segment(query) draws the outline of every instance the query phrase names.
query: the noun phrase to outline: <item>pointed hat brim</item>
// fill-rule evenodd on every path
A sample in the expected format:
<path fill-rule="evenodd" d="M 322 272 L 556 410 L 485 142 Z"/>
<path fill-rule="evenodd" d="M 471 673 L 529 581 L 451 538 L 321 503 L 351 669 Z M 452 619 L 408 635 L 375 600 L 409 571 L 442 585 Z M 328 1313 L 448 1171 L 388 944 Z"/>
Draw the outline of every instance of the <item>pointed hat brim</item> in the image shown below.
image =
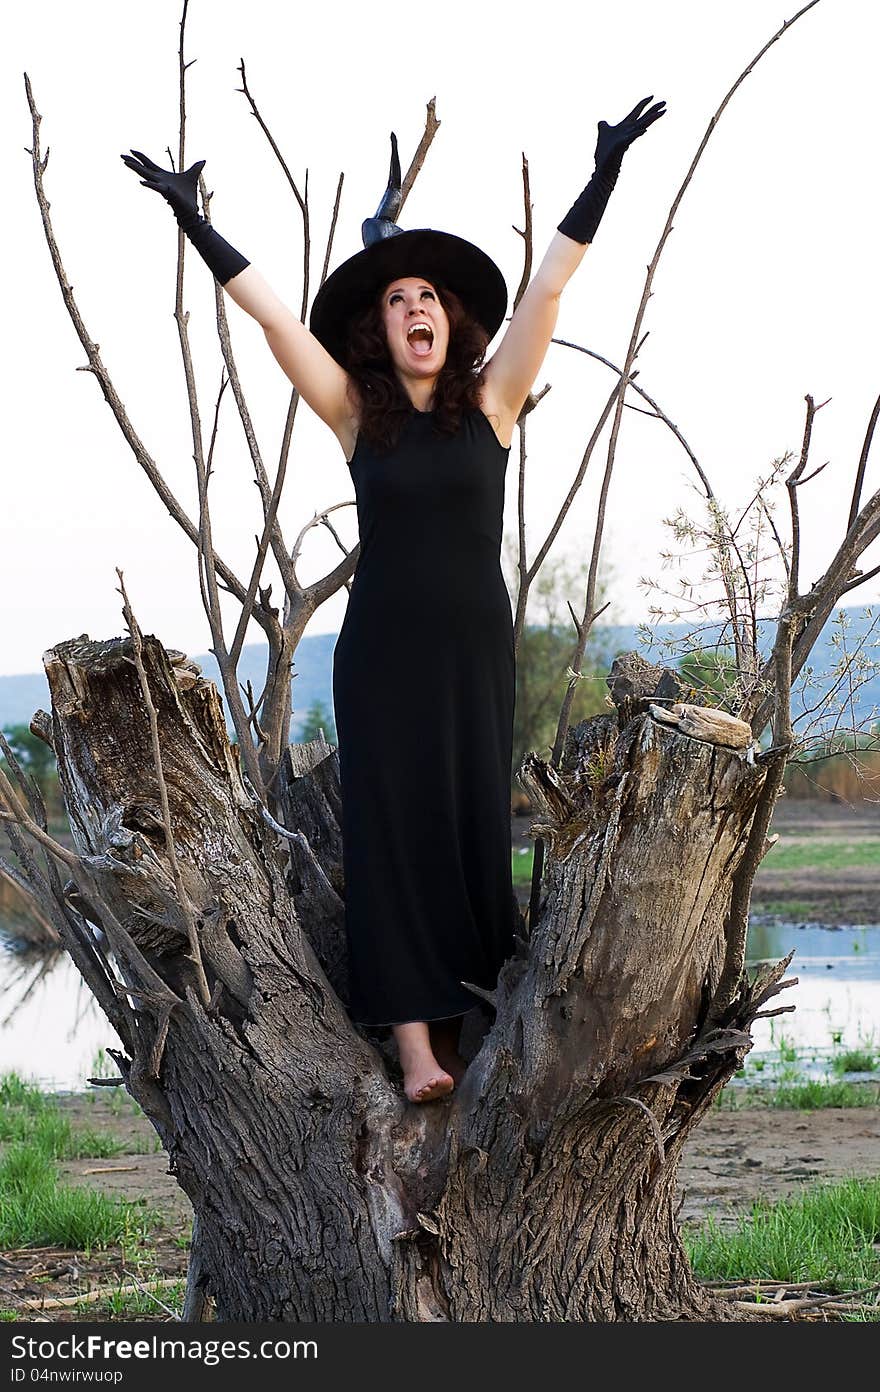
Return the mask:
<path fill-rule="evenodd" d="M 353 317 L 369 307 L 387 283 L 399 277 L 419 276 L 448 288 L 461 299 L 467 311 L 484 328 L 491 341 L 504 319 L 507 307 L 507 288 L 501 272 L 495 263 L 475 245 L 455 235 L 431 229 L 412 229 L 373 243 L 340 265 L 327 279 L 316 295 L 310 315 L 310 330 L 338 362 L 345 366 L 345 350 L 349 326 Z"/>

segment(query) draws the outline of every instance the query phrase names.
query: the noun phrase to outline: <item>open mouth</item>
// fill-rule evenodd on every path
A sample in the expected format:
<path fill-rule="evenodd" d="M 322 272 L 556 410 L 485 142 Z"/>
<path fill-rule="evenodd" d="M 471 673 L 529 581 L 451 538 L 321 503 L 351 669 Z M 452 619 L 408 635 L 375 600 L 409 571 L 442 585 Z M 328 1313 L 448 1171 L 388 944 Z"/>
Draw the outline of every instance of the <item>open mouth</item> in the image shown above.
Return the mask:
<path fill-rule="evenodd" d="M 433 345 L 434 337 L 431 326 L 424 322 L 416 322 L 409 329 L 407 333 L 407 342 L 417 356 L 427 356 L 431 351 Z"/>

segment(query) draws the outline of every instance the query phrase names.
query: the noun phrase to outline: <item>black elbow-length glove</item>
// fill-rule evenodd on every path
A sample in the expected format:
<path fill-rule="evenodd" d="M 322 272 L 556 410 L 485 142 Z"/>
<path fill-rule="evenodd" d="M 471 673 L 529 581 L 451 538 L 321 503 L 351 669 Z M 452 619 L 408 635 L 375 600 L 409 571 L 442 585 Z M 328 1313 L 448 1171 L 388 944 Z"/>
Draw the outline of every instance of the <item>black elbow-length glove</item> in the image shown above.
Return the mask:
<path fill-rule="evenodd" d="M 199 214 L 197 200 L 198 177 L 205 164 L 204 160 L 197 161 L 186 171 L 177 173 L 163 169 L 141 152 L 131 149 L 131 154 L 121 156 L 124 163 L 140 176 L 142 184 L 160 193 L 171 206 L 179 226 L 201 255 L 222 286 L 251 263 L 220 236 L 206 219 Z"/>
<path fill-rule="evenodd" d="M 595 170 L 589 182 L 564 219 L 558 226 L 558 230 L 572 239 L 583 244 L 592 242 L 617 178 L 625 150 L 655 121 L 665 113 L 665 102 L 661 101 L 644 111 L 652 96 L 638 103 L 618 125 L 611 126 L 603 120 L 598 123 L 598 137 L 595 155 Z"/>

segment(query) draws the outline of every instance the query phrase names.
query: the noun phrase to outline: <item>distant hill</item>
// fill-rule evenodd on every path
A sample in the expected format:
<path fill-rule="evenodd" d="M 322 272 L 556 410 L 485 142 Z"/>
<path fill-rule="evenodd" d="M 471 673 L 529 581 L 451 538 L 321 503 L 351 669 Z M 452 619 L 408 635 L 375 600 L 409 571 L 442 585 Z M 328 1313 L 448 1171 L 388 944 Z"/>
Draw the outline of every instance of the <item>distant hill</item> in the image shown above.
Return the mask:
<path fill-rule="evenodd" d="M 305 713 L 316 699 L 332 710 L 332 659 L 337 633 L 304 636 L 296 651 L 292 684 L 293 716 L 292 739 L 297 739 Z M 880 718 L 880 638 L 875 631 L 880 621 L 859 609 L 846 609 L 845 647 L 851 652 L 863 641 L 865 669 L 858 674 L 858 687 L 852 698 L 858 727 Z M 48 708 L 49 699 L 47 683 L 42 673 L 0 677 L 0 728 L 27 722 L 38 708 Z M 666 653 L 660 641 L 643 647 L 635 625 L 597 627 L 593 641 L 608 665 L 617 653 L 635 649 L 651 660 L 662 661 Z M 840 624 L 832 617 L 814 648 L 810 665 L 815 680 L 832 671 L 841 657 Z M 267 657 L 266 645 L 256 644 L 243 648 L 238 675 L 243 684 L 249 679 L 256 694 L 262 689 Z M 805 691 L 803 678 L 795 686 L 794 715 L 817 704 L 818 694 Z M 205 676 L 219 684 L 219 672 L 212 654 L 193 656 Z M 656 633 L 666 639 L 681 639 L 687 631 L 686 625 L 660 625 Z M 762 647 L 769 645 L 770 629 L 765 624 L 762 635 Z M 834 712 L 830 708 L 825 720 L 832 722 Z M 821 689 L 826 692 L 829 684 L 826 680 Z"/>
<path fill-rule="evenodd" d="M 47 681 L 43 673 L 0 676 L 0 728 L 6 729 L 10 726 L 27 723 L 36 709 L 49 709 L 49 697 Z"/>
<path fill-rule="evenodd" d="M 315 700 L 322 700 L 332 711 L 332 656 L 337 634 L 331 633 L 304 637 L 298 646 L 293 664 L 292 693 L 294 713 L 292 736 L 294 740 L 298 737 L 301 720 Z M 28 722 L 36 709 L 49 709 L 49 691 L 44 673 L 13 676 L 0 676 L 0 728 Z M 238 670 L 239 680 L 243 686 L 250 680 L 255 694 L 259 695 L 265 679 L 268 648 L 263 643 L 243 647 Z M 212 653 L 192 656 L 205 677 L 221 686 L 218 666 Z"/>
<path fill-rule="evenodd" d="M 293 662 L 292 687 L 293 719 L 291 737 L 295 742 L 298 737 L 302 720 L 313 703 L 319 699 L 332 712 L 332 659 L 337 633 L 306 635 L 298 645 Z M 268 649 L 263 643 L 243 647 L 238 669 L 239 682 L 244 687 L 249 680 L 256 697 L 262 691 L 265 680 Z M 213 680 L 222 691 L 218 666 L 212 654 L 205 654 L 194 658 L 206 678 Z M 0 691 L 0 709 L 2 709 L 2 691 Z"/>

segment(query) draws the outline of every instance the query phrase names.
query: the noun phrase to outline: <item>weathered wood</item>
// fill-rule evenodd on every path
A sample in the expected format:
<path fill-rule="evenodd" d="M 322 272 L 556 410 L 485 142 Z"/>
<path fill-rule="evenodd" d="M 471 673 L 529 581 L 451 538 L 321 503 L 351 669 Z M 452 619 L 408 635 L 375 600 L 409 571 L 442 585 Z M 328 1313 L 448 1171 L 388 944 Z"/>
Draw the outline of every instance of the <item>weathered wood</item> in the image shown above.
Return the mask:
<path fill-rule="evenodd" d="M 648 711 L 655 720 L 674 727 L 692 738 L 735 749 L 748 750 L 754 742 L 751 726 L 731 715 L 718 709 L 675 703 L 668 709 L 651 704 Z"/>
<path fill-rule="evenodd" d="M 679 673 L 672 669 L 653 664 L 636 652 L 628 652 L 615 657 L 606 681 L 610 691 L 611 700 L 617 709 L 620 726 L 626 725 L 637 714 L 645 710 L 649 697 L 658 700 L 674 700 L 684 693 L 685 686 Z"/>
<path fill-rule="evenodd" d="M 159 643 L 148 637 L 143 650 L 152 696 L 160 715 L 162 750 L 177 852 L 200 937 L 214 1007 L 206 1012 L 197 1001 L 184 937 L 171 910 L 146 723 L 128 642 L 59 644 L 47 657 L 59 774 L 78 848 L 92 865 L 91 897 L 123 924 L 135 949 L 124 975 L 138 1008 L 139 1036 L 127 1040 L 126 1083 L 152 1120 L 170 1156 L 171 1166 L 198 1215 L 202 1264 L 212 1274 L 206 1286 L 221 1319 L 334 1319 L 342 1302 L 350 1319 L 388 1319 L 388 1276 L 377 1249 L 390 1250 L 390 1231 L 401 1225 L 392 1195 L 377 1218 L 359 1169 L 372 1158 L 371 1124 L 381 1133 L 403 1108 L 372 1051 L 352 1029 L 301 928 L 284 882 L 287 847 L 264 823 L 242 783 L 214 685 L 202 680 L 182 690 Z M 149 1050 L 165 1018 L 150 971 L 167 984 L 171 1005 L 158 1079 L 149 1077 Z"/>
<path fill-rule="evenodd" d="M 219 1320 L 591 1320 L 744 1317 L 693 1280 L 674 1225 L 675 1173 L 683 1141 L 750 1048 L 749 1023 L 778 982 L 768 976 L 752 990 L 742 980 L 711 1029 L 706 1023 L 724 963 L 731 887 L 767 773 L 750 753 L 699 740 L 638 706 L 648 700 L 631 688 L 620 699 L 631 719 L 602 715 L 570 731 L 559 770 L 530 754 L 519 774 L 539 812 L 530 830 L 548 845 L 542 910 L 500 975 L 493 1024 L 469 1032 L 474 1059 L 453 1097 L 429 1106 L 411 1106 L 378 1050 L 350 1024 L 344 1009 L 343 903 L 337 753 L 321 741 L 291 750 L 279 773 L 275 799 L 285 822 L 280 834 L 243 779 L 213 685 L 167 654 L 155 638 L 144 639 L 143 661 L 159 725 L 177 860 L 197 930 L 212 1002 L 200 1004 L 165 854 L 145 709 L 128 642 L 93 643 L 83 636 L 46 654 L 59 774 L 81 860 L 66 895 L 68 910 L 85 913 L 93 957 L 80 954 L 80 970 L 95 990 L 113 973 L 133 1012 L 118 1060 L 128 1088 L 151 1118 L 196 1214 L 197 1243 L 187 1300 L 189 1319 L 213 1310 Z"/>
<path fill-rule="evenodd" d="M 348 1002 L 346 943 L 344 933 L 344 877 L 342 860 L 341 797 L 338 751 L 321 739 L 288 748 L 283 758 L 279 778 L 279 807 L 284 826 L 298 832 L 298 839 L 290 842 L 286 884 L 296 911 L 327 978 L 343 1002 Z"/>
<path fill-rule="evenodd" d="M 498 1018 L 460 1092 L 454 1113 L 452 1156 L 440 1214 L 450 1318 L 487 1320 L 696 1318 L 721 1317 L 691 1276 L 676 1233 L 673 1209 L 675 1175 L 682 1143 L 750 1046 L 747 1025 L 752 1002 L 743 995 L 715 1035 L 703 1041 L 681 1073 L 676 1070 L 699 1028 L 723 963 L 725 912 L 730 883 L 765 775 L 746 756 L 680 736 L 647 716 L 620 733 L 611 770 L 597 783 L 582 766 L 561 774 L 531 755 L 520 773 L 540 811 L 532 830 L 548 843 L 546 902 L 525 957 L 504 971 Z"/>

